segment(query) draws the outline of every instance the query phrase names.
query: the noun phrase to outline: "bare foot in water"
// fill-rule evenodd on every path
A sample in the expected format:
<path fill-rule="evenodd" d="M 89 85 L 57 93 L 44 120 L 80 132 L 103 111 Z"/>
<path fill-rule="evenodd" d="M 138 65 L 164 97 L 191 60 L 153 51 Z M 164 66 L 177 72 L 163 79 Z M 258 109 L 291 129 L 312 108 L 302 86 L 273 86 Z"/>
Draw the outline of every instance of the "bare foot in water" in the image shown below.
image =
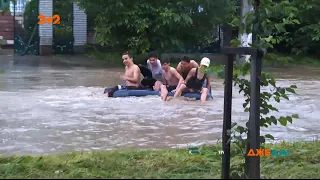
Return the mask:
<path fill-rule="evenodd" d="M 167 101 L 168 95 L 165 99 L 161 94 L 161 100 L 163 101 Z"/>
<path fill-rule="evenodd" d="M 201 101 L 201 103 L 200 101 L 201 105 L 206 105 L 207 103 L 207 101 Z"/>
<path fill-rule="evenodd" d="M 162 101 L 165 103 L 169 101 L 172 101 L 173 98 L 168 96 L 167 97 L 165 101 Z"/>

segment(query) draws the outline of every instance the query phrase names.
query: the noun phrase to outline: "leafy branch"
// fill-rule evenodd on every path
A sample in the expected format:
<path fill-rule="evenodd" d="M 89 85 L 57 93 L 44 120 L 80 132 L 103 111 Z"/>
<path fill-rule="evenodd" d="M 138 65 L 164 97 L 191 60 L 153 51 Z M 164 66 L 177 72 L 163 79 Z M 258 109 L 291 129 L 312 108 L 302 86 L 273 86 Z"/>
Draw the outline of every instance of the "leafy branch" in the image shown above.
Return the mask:
<path fill-rule="evenodd" d="M 289 24 L 299 24 L 299 20 L 295 18 L 296 8 L 292 7 L 288 1 L 280 0 L 273 2 L 273 0 L 265 0 L 260 3 L 259 8 L 252 12 L 248 13 L 245 18 L 246 24 L 233 24 L 234 26 L 238 26 L 241 31 L 252 32 L 252 27 L 256 26 L 259 32 L 253 32 L 256 41 L 249 45 L 255 47 L 265 52 L 281 41 L 280 36 L 275 35 L 287 31 L 284 27 Z M 269 73 L 262 72 L 260 78 L 259 76 L 261 89 L 268 89 L 266 90 L 261 90 L 260 95 L 260 119 L 259 123 L 261 128 L 268 128 L 272 125 L 280 125 L 285 126 L 293 121 L 294 118 L 299 118 L 298 114 L 293 114 L 289 116 L 283 116 L 277 117 L 271 114 L 274 112 L 279 112 L 278 108 L 277 108 L 270 103 L 273 101 L 279 103 L 284 100 L 289 100 L 289 94 L 296 94 L 295 90 L 298 86 L 292 85 L 288 87 L 281 87 L 277 85 L 275 78 L 268 74 Z M 231 138 L 230 138 L 229 142 L 234 142 L 237 148 L 234 152 L 234 156 L 241 155 L 245 160 L 241 164 L 233 165 L 232 168 L 232 177 L 246 178 L 247 173 L 246 168 L 247 154 L 249 149 L 248 138 L 249 140 L 248 129 L 248 120 L 244 126 L 237 123 L 233 122 L 232 127 L 228 132 Z M 246 75 L 250 74 L 250 61 L 243 64 L 234 66 L 234 73 L 233 77 L 234 85 L 239 88 L 239 94 L 243 94 L 245 101 L 243 104 L 244 112 L 250 112 L 250 90 L 251 92 L 250 84 L 250 80 L 246 79 Z M 275 140 L 272 134 L 260 135 L 260 141 L 263 147 L 267 139 Z M 230 43 L 234 46 L 240 46 L 239 40 L 235 39 Z M 278 23 L 270 23 L 272 18 L 282 18 Z M 234 19 L 231 23 L 239 22 L 238 19 Z M 259 17 L 259 21 L 255 22 L 257 17 Z"/>

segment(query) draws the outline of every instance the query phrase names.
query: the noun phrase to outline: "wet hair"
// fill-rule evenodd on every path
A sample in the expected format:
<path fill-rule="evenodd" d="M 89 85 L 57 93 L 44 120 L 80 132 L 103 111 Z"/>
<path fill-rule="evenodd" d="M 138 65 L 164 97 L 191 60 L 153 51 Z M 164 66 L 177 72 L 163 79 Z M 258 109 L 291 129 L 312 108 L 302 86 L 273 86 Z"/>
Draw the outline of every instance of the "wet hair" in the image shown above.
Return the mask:
<path fill-rule="evenodd" d="M 153 58 L 158 58 L 157 53 L 156 51 L 151 51 L 153 52 L 149 52 L 148 57 L 148 58 L 155 57 Z"/>
<path fill-rule="evenodd" d="M 170 64 L 170 62 L 171 62 L 169 57 L 167 58 L 166 58 L 163 60 L 162 61 L 163 65 L 164 64 L 167 63 L 165 64 Z"/>
<path fill-rule="evenodd" d="M 190 58 L 187 56 L 182 56 L 180 59 L 180 60 L 185 62 L 190 63 Z"/>
<path fill-rule="evenodd" d="M 128 55 L 130 57 L 128 58 L 133 58 L 133 57 L 132 53 L 131 53 L 127 51 L 122 54 L 123 55 Z"/>

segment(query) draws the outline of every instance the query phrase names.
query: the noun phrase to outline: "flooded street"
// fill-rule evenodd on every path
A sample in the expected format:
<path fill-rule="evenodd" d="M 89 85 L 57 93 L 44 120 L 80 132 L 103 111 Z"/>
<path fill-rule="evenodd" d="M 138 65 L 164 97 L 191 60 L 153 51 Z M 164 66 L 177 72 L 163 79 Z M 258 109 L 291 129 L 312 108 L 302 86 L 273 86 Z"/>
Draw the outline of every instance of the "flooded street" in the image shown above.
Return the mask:
<path fill-rule="evenodd" d="M 51 66 L 9 65 L 5 67 L 2 63 L 5 72 L 0 74 L 0 154 L 46 154 L 67 152 L 77 150 L 106 150 L 126 147 L 149 148 L 167 148 L 185 146 L 189 144 L 215 143 L 221 139 L 223 112 L 223 80 L 214 77 L 212 83 L 214 99 L 202 104 L 198 101 L 175 100 L 164 103 L 156 96 L 151 97 L 107 98 L 103 95 L 104 87 L 121 83 L 119 77 L 123 70 L 118 68 L 96 68 Z M 300 119 L 296 119 L 286 127 L 280 126 L 273 126 L 267 130 L 262 129 L 262 133 L 271 133 L 279 140 L 291 140 L 297 138 L 308 139 L 320 134 L 320 69 L 312 69 L 297 68 L 293 69 L 273 69 L 276 75 L 278 85 L 284 86 L 297 85 L 297 95 L 289 94 L 290 101 L 282 100 L 280 104 L 273 102 L 280 112 L 273 115 L 278 116 L 286 116 L 295 113 L 299 113 Z M 232 118 L 234 122 L 244 123 L 249 117 L 248 113 L 243 112 L 244 97 L 234 87 L 233 94 L 233 107 Z"/>

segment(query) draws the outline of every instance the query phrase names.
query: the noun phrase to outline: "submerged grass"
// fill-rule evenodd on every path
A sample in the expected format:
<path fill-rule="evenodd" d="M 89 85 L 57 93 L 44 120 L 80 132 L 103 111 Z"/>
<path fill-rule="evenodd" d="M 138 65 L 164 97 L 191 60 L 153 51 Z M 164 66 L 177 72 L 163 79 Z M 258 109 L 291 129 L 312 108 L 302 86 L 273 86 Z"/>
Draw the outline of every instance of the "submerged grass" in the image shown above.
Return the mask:
<path fill-rule="evenodd" d="M 201 155 L 193 155 L 188 153 L 187 149 L 151 150 L 146 150 L 140 151 L 131 149 L 127 150 L 91 152 L 76 152 L 57 155 L 33 156 L 22 156 L 0 157 L 0 178 L 220 178 L 221 170 L 221 156 L 218 152 L 222 146 L 205 146 L 200 147 Z M 277 149 L 281 149 L 290 150 L 290 157 L 261 157 L 261 168 L 262 178 L 320 178 L 320 154 L 318 150 L 320 147 L 320 142 L 312 143 L 300 143 L 302 142 L 290 144 L 286 143 L 267 146 Z M 234 157 L 230 162 L 235 165 L 241 161 L 241 157 Z"/>

